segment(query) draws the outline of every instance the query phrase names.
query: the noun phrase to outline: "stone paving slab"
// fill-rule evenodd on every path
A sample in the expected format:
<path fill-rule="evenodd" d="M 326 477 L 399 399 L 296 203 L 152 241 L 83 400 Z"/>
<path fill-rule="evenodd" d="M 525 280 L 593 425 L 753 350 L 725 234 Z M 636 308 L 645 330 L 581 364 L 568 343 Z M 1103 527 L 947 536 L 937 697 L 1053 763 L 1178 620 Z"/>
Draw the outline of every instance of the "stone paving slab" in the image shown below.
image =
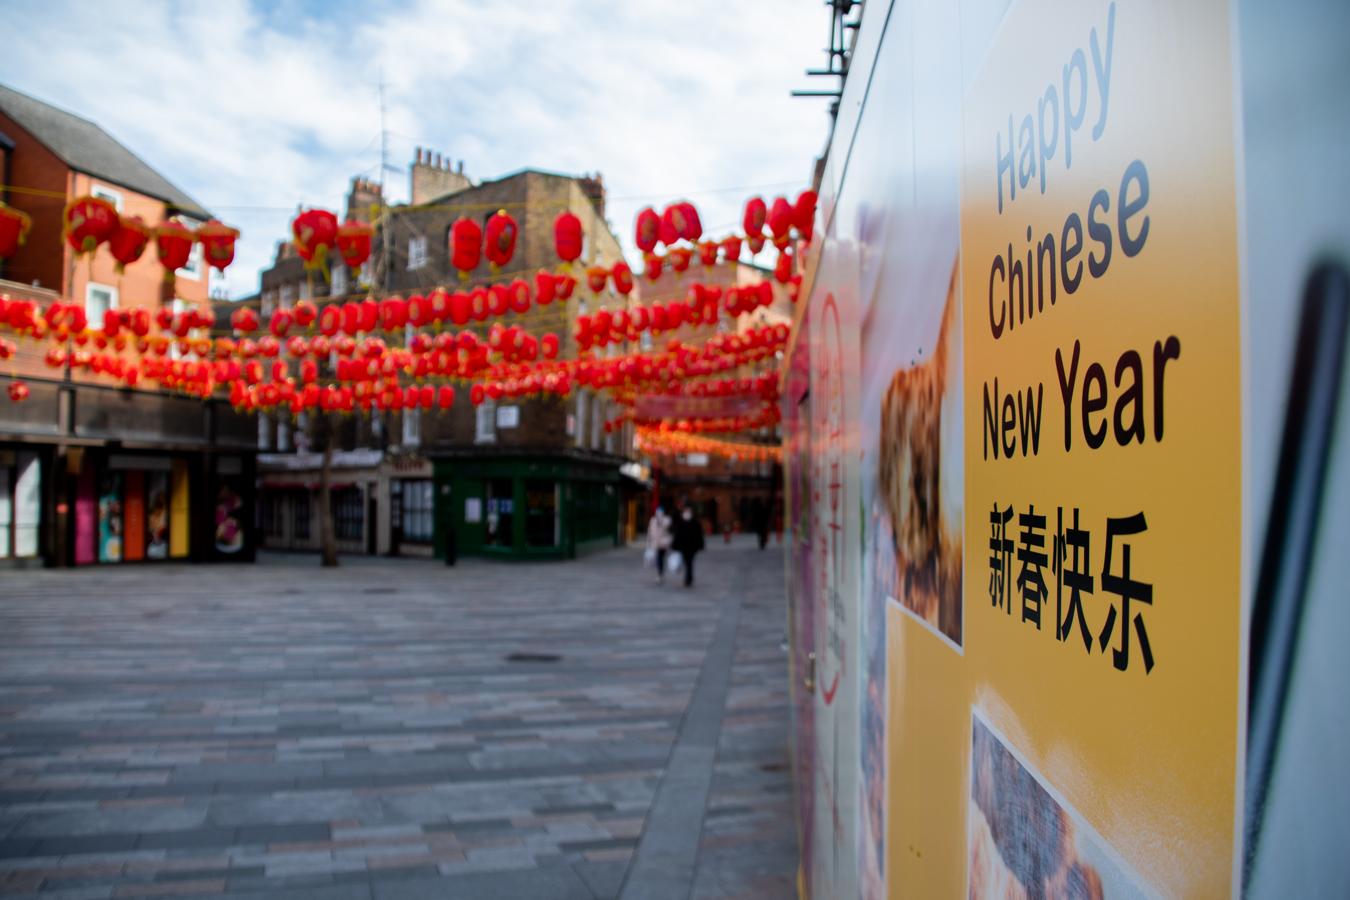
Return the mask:
<path fill-rule="evenodd" d="M 566 563 L 513 564 L 468 560 L 453 568 L 416 560 L 349 560 L 337 570 L 321 570 L 313 557 L 266 557 L 256 566 L 157 566 L 0 573 L 0 895 L 38 898 L 207 897 L 335 900 L 432 897 L 593 898 L 644 895 L 633 860 L 670 861 L 659 850 L 679 849 L 674 897 L 791 897 L 797 860 L 787 768 L 787 691 L 781 554 L 740 542 L 710 545 L 694 589 L 655 584 L 636 550 L 617 550 Z"/>

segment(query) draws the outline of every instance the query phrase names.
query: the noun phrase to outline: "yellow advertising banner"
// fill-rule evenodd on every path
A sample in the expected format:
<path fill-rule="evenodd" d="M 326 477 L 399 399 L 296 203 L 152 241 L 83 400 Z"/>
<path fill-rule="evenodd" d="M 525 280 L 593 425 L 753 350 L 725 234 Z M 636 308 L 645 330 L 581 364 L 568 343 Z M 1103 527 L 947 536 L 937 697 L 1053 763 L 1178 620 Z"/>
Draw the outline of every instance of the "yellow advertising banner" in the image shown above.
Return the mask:
<path fill-rule="evenodd" d="M 926 673 L 934 693 L 964 693 L 964 703 L 917 697 L 911 684 L 892 695 L 891 713 L 903 723 L 893 766 L 932 765 L 928 809 L 958 809 L 966 821 L 961 840 L 932 838 L 930 823 L 896 816 L 890 847 L 920 881 L 894 885 L 917 896 L 961 893 L 951 875 L 964 872 L 969 895 L 1002 895 L 1015 883 L 1032 895 L 1145 893 L 1208 897 L 1232 892 L 1238 811 L 1241 614 L 1240 587 L 1242 426 L 1234 101 L 1228 4 L 1221 1 L 1056 3 L 1026 0 L 1011 7 L 965 94 L 960 212 L 965 462 L 963 656 L 892 618 L 893 657 Z M 959 751 L 955 760 L 921 748 L 932 737 Z M 907 866 L 924 846 L 947 858 Z"/>

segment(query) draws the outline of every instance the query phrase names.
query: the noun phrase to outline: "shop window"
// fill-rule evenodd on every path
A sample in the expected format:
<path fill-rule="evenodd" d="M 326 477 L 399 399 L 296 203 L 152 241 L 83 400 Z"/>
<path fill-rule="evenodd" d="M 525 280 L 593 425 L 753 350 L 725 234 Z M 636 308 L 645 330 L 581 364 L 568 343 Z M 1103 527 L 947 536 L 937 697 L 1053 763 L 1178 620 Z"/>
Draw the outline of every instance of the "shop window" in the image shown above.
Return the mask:
<path fill-rule="evenodd" d="M 278 492 L 267 492 L 262 495 L 262 520 L 264 536 L 270 539 L 280 539 L 285 537 L 285 511 L 284 496 Z"/>
<path fill-rule="evenodd" d="M 526 544 L 532 547 L 557 547 L 558 517 L 558 490 L 556 482 L 548 481 L 527 480 L 525 485 L 526 491 Z"/>
<path fill-rule="evenodd" d="M 484 544 L 490 546 L 510 547 L 514 545 L 513 534 L 514 511 L 513 480 L 509 479 L 494 479 L 487 482 L 487 514 L 485 518 Z"/>
<path fill-rule="evenodd" d="M 310 539 L 311 508 L 309 490 L 296 491 L 293 497 L 291 510 L 292 514 L 292 530 L 293 538 L 298 541 L 306 541 Z"/>
<path fill-rule="evenodd" d="M 152 470 L 145 474 L 145 558 L 152 560 L 162 560 L 168 557 L 170 534 L 170 487 L 168 470 Z"/>
<path fill-rule="evenodd" d="M 258 439 L 258 450 L 271 450 L 271 429 L 270 418 L 267 414 L 259 413 L 257 417 Z"/>
<path fill-rule="evenodd" d="M 97 533 L 96 538 L 97 560 L 101 563 L 118 562 L 122 561 L 123 530 L 122 472 L 106 472 L 100 481 L 97 499 Z"/>
<path fill-rule="evenodd" d="M 401 491 L 400 515 L 402 536 L 406 542 L 431 543 L 433 539 L 434 519 L 433 482 L 427 478 L 417 480 L 403 480 L 400 485 Z"/>
<path fill-rule="evenodd" d="M 0 559 L 9 558 L 12 554 L 13 515 L 12 482 L 14 475 L 14 467 L 0 464 Z"/>
<path fill-rule="evenodd" d="M 332 510 L 336 540 L 343 541 L 359 541 L 363 538 L 364 508 L 362 491 L 356 487 L 349 487 L 332 491 Z"/>

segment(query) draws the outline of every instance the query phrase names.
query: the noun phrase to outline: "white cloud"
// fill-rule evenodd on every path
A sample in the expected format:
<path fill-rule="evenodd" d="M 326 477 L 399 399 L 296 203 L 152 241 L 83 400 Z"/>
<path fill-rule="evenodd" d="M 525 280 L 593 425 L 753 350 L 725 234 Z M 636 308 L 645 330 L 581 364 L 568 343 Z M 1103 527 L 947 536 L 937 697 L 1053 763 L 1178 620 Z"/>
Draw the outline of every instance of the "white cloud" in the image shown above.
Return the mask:
<path fill-rule="evenodd" d="M 376 85 L 384 73 L 391 162 L 403 172 L 387 174 L 395 198 L 406 196 L 406 167 L 417 144 L 465 161 L 468 175 L 485 180 L 526 166 L 574 173 L 601 171 L 610 194 L 609 217 L 627 247 L 637 209 L 686 196 L 699 206 L 705 226 L 727 231 L 736 225 L 747 190 L 708 192 L 733 186 L 804 185 L 827 130 L 823 101 L 790 99 L 788 91 L 804 84 L 803 69 L 821 65 L 829 12 L 818 0 L 686 0 L 682 2 L 578 0 L 482 3 L 465 0 L 419 0 L 406 4 L 181 4 L 165 0 L 93 4 L 70 1 L 14 4 L 4 14 L 13 39 L 0 62 L 0 81 L 97 121 L 213 212 L 245 233 L 227 281 L 232 296 L 251 294 L 299 203 L 339 210 L 352 174 L 378 175 L 380 126 Z"/>

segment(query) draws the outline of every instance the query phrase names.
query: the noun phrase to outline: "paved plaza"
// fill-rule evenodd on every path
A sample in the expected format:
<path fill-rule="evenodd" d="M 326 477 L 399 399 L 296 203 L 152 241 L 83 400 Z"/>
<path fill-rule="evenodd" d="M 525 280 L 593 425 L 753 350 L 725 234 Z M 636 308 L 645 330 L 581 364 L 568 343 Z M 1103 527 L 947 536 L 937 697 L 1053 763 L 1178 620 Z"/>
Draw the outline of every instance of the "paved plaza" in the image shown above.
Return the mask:
<path fill-rule="evenodd" d="M 0 572 L 0 894 L 44 898 L 198 897 L 404 900 L 408 898 L 792 897 L 796 857 L 789 770 L 782 550 L 716 543 L 700 558 L 696 588 L 657 584 L 636 550 L 615 550 L 567 563 L 503 563 L 467 559 L 454 568 L 419 560 L 346 560 L 339 569 L 322 570 L 314 557 L 265 558 L 254 566 L 132 566 L 71 571 Z"/>

